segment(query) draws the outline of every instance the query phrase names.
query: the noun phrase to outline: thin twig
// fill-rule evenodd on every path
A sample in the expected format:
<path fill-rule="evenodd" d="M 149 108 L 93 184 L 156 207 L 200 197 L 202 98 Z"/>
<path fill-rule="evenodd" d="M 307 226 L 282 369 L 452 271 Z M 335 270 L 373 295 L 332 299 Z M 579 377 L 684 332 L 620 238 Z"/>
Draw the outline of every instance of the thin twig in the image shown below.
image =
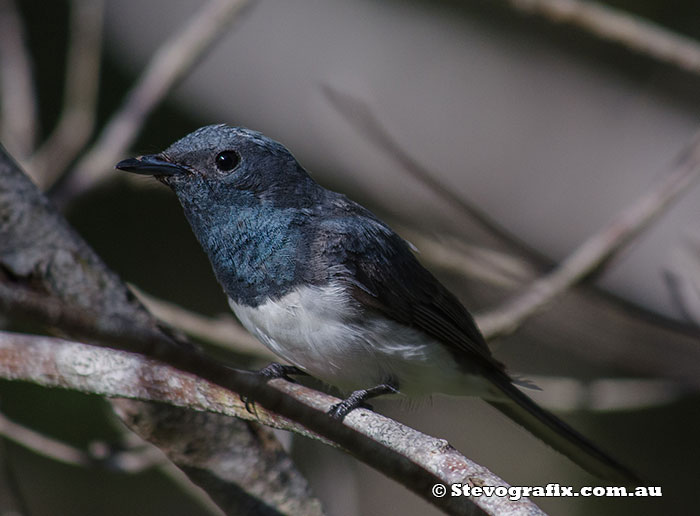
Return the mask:
<path fill-rule="evenodd" d="M 52 184 L 75 158 L 80 150 L 85 146 L 92 133 L 95 122 L 100 70 L 104 3 L 102 0 L 71 0 L 71 36 L 67 53 L 67 60 L 63 109 L 58 123 L 52 132 L 30 159 L 27 168 L 34 181 L 43 189 Z"/>
<path fill-rule="evenodd" d="M 77 448 L 39 433 L 22 425 L 16 423 L 7 418 L 4 414 L 0 413 L 0 433 L 6 438 L 40 455 L 62 463 L 86 467 L 94 463 L 89 454 Z"/>
<path fill-rule="evenodd" d="M 655 221 L 684 193 L 700 174 L 700 134 L 682 153 L 672 170 L 647 192 L 624 210 L 609 224 L 582 244 L 553 270 L 532 283 L 524 292 L 492 311 L 477 317 L 477 323 L 487 340 L 512 333 L 527 319 L 551 302 L 558 296 L 593 273 L 597 271 L 619 253 L 631 240 Z"/>
<path fill-rule="evenodd" d="M 624 46 L 635 52 L 695 74 L 700 74 L 700 43 L 691 38 L 680 35 L 662 26 L 620 10 L 591 1 L 571 0 L 508 0 L 509 4 L 518 11 L 541 16 L 552 22 L 560 24 L 570 24 L 595 36 Z"/>
<path fill-rule="evenodd" d="M 155 317 L 192 337 L 226 349 L 267 360 L 278 361 L 279 359 L 240 325 L 231 315 L 222 314 L 214 318 L 204 316 L 183 308 L 177 305 L 154 297 L 137 288 L 133 285 L 128 285 L 138 298 Z"/>
<path fill-rule="evenodd" d="M 431 267 L 438 268 L 487 285 L 507 289 L 514 289 L 529 281 L 536 276 L 538 271 L 525 259 L 515 255 L 499 251 L 486 247 L 465 242 L 464 239 L 449 235 L 431 235 L 411 228 L 394 225 L 394 228 L 418 250 L 420 260 Z"/>
<path fill-rule="evenodd" d="M 33 150 L 37 132 L 38 120 L 35 88 L 30 54 L 26 45 L 22 22 L 14 0 L 0 0 L 0 100 L 1 104 L 0 119 L 0 139 L 20 161 L 26 160 Z"/>
<path fill-rule="evenodd" d="M 11 420 L 0 412 L 0 434 L 6 438 L 44 457 L 67 464 L 83 467 L 97 467 L 102 464 L 112 471 L 118 471 L 126 473 L 137 473 L 155 467 L 161 466 L 167 462 L 163 454 L 150 446 L 132 450 L 119 451 L 113 454 L 108 448 L 99 443 L 92 443 L 87 452 L 58 440 L 47 436 Z M 0 336 L 0 342 L 4 341 Z"/>
<path fill-rule="evenodd" d="M 452 187 L 448 186 L 438 179 L 435 174 L 426 168 L 414 157 L 409 154 L 394 138 L 375 115 L 369 105 L 347 93 L 339 91 L 328 85 L 323 85 L 323 92 L 336 110 L 368 141 L 384 152 L 400 166 L 400 170 L 404 171 L 417 180 L 436 195 L 446 201 L 479 225 L 490 235 L 496 238 L 503 244 L 509 248 L 514 248 L 524 253 L 528 256 L 539 258 L 539 254 L 524 242 L 503 228 L 480 209 L 473 204 L 461 198 Z"/>
<path fill-rule="evenodd" d="M 92 187 L 107 176 L 113 165 L 133 141 L 147 117 L 179 80 L 183 78 L 210 48 L 247 4 L 249 0 L 210 0 L 182 31 L 177 32 L 156 51 L 137 83 L 129 93 L 122 106 L 110 119 L 91 148 L 79 161 L 56 193 L 56 202 L 66 205 L 74 198 Z"/>
<path fill-rule="evenodd" d="M 666 406 L 680 399 L 687 394 L 696 392 L 674 380 L 654 378 L 599 378 L 585 379 L 536 375 L 528 375 L 526 379 L 541 389 L 530 393 L 539 405 L 558 412 L 565 411 L 583 410 L 589 413 L 601 412 L 648 409 L 653 407 Z"/>

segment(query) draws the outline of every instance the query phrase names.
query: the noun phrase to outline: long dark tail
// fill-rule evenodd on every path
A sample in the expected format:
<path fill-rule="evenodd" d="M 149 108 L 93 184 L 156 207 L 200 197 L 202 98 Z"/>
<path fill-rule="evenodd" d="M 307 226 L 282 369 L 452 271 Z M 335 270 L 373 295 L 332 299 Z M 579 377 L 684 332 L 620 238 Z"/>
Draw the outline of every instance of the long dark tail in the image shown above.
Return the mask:
<path fill-rule="evenodd" d="M 603 479 L 622 484 L 642 485 L 643 483 L 636 474 L 604 452 L 575 430 L 552 414 L 539 406 L 510 382 L 503 381 L 498 383 L 501 390 L 510 400 L 498 401 L 486 400 L 493 406 L 510 418 L 524 427 L 547 444 L 567 457 L 589 472 Z"/>

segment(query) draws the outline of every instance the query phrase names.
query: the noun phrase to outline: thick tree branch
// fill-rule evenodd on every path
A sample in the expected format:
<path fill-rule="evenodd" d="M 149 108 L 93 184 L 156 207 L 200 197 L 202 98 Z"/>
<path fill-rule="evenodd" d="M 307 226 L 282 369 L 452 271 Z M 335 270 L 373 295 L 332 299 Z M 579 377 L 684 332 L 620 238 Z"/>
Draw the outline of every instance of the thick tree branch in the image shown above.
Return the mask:
<path fill-rule="evenodd" d="M 49 387 L 58 387 L 107 396 L 163 402 L 180 407 L 237 417 L 248 420 L 259 421 L 270 426 L 299 433 L 308 437 L 319 438 L 292 420 L 284 418 L 260 406 L 249 412 L 240 396 L 200 378 L 135 354 L 77 343 L 55 338 L 0 332 L 0 377 L 13 380 L 23 380 Z M 508 485 L 492 473 L 462 456 L 445 441 L 428 436 L 369 410 L 359 409 L 346 416 L 345 424 L 373 440 L 431 470 L 436 476 L 435 482 L 447 484 L 468 482 L 474 485 Z M 270 382 L 271 387 L 296 398 L 308 406 L 321 411 L 327 411 L 338 399 L 303 386 L 278 379 Z M 512 502 L 494 498 L 478 500 L 480 507 L 488 514 L 542 514 L 530 501 Z M 449 510 L 462 515 L 464 507 Z M 154 428 L 149 432 L 161 432 Z"/>
<path fill-rule="evenodd" d="M 249 0 L 210 0 L 182 31 L 178 31 L 171 39 L 165 42 L 153 56 L 137 83 L 129 93 L 122 106 L 109 120 L 94 144 L 82 157 L 56 192 L 55 200 L 61 204 L 65 204 L 106 177 L 114 164 L 133 141 L 147 117 L 179 80 L 183 78 L 213 45 L 247 4 Z"/>

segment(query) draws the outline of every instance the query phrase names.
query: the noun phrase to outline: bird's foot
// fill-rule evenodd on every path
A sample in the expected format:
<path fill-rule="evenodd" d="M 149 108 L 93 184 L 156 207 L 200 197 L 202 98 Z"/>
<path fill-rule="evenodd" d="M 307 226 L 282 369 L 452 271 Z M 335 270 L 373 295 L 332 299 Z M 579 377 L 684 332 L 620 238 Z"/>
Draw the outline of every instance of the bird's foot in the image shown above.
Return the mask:
<path fill-rule="evenodd" d="M 371 409 L 371 406 L 366 403 L 366 400 L 385 394 L 393 394 L 398 393 L 398 389 L 394 384 L 386 383 L 367 389 L 363 389 L 355 391 L 342 401 L 334 405 L 329 409 L 328 414 L 331 418 L 342 421 L 348 413 L 357 408 L 362 407 Z"/>
<path fill-rule="evenodd" d="M 289 375 L 307 375 L 309 374 L 293 365 L 285 365 L 272 362 L 257 372 L 258 374 L 270 380 L 270 379 L 281 378 L 293 383 L 296 381 L 289 377 Z"/>
<path fill-rule="evenodd" d="M 284 379 L 292 383 L 297 383 L 288 375 L 307 375 L 309 374 L 292 365 L 285 365 L 273 362 L 258 371 L 257 374 L 269 380 L 279 378 Z M 240 396 L 241 401 L 245 404 L 245 408 L 249 413 L 254 414 L 255 406 L 255 402 L 244 396 Z"/>

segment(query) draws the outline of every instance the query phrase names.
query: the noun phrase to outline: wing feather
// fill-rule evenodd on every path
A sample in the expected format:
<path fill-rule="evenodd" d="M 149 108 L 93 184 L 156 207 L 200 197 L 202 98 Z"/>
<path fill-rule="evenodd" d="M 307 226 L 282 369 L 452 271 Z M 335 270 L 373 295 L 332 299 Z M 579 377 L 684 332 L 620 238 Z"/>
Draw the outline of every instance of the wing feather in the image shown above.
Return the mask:
<path fill-rule="evenodd" d="M 470 370 L 476 367 L 484 372 L 504 372 L 504 367 L 493 358 L 471 315 L 456 297 L 445 288 L 414 256 L 408 243 L 367 210 L 349 200 L 344 198 L 336 200 L 336 216 L 329 218 L 327 213 L 319 223 L 315 238 L 316 258 L 333 268 L 334 278 L 348 283 L 355 299 L 365 308 L 377 311 L 388 318 L 419 330 L 447 346 L 460 364 Z"/>

